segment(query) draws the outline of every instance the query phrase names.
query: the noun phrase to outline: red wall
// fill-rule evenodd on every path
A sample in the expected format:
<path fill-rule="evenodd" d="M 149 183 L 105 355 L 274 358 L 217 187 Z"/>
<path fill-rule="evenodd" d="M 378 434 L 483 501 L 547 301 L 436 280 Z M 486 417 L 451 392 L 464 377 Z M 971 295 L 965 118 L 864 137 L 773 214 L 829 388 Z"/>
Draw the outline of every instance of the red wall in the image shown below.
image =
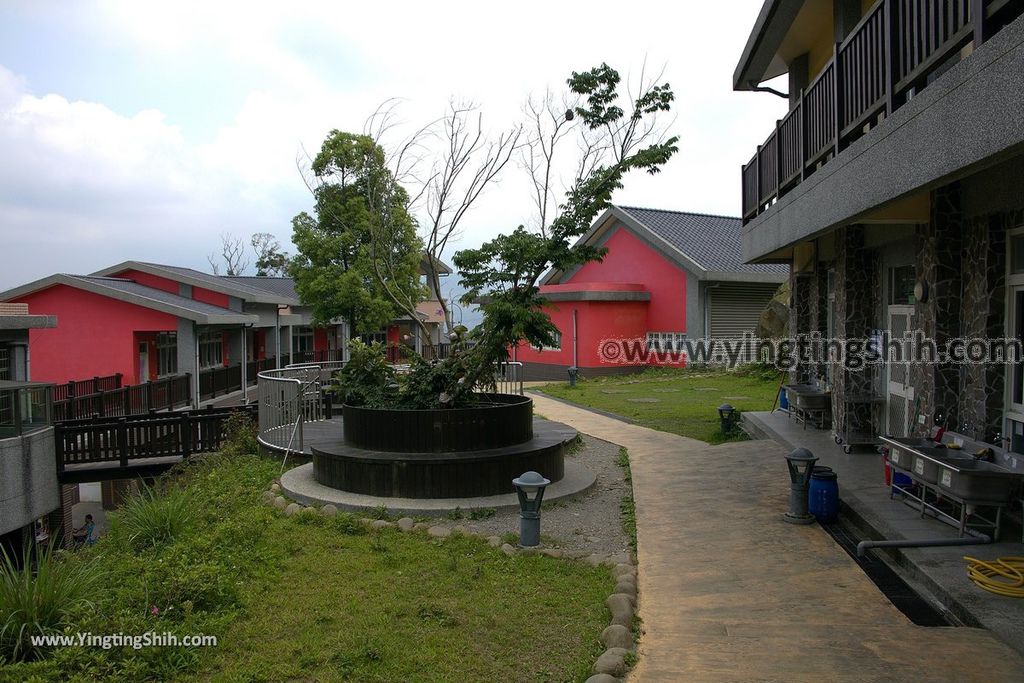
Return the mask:
<path fill-rule="evenodd" d="M 618 226 L 605 244 L 609 251 L 603 261 L 585 264 L 578 272 L 558 285 L 544 286 L 541 292 L 584 290 L 647 291 L 651 293 L 650 301 L 610 302 L 565 301 L 554 303 L 548 311 L 553 322 L 562 333 L 561 349 L 540 351 L 520 345 L 515 354 L 520 361 L 570 366 L 572 362 L 572 310 L 577 310 L 577 361 L 579 368 L 608 367 L 602 360 L 599 347 L 604 339 L 644 339 L 648 331 L 667 332 L 686 332 L 686 272 L 647 245 L 626 228 Z"/>
<path fill-rule="evenodd" d="M 609 251 L 602 262 L 591 262 L 586 264 L 565 283 L 575 284 L 604 282 L 609 283 L 639 283 L 652 294 L 648 307 L 648 331 L 686 332 L 686 304 L 687 284 L 685 271 L 672 263 L 637 237 L 628 228 L 618 227 L 604 245 Z"/>
<path fill-rule="evenodd" d="M 135 270 L 127 270 L 114 275 L 120 278 L 129 279 L 143 285 L 178 295 L 180 291 L 180 283 L 174 280 Z M 224 294 L 203 288 L 193 286 L 191 299 L 224 308 L 229 308 L 229 296 Z"/>
<path fill-rule="evenodd" d="M 221 293 L 198 287 L 192 287 L 192 299 L 198 301 L 223 308 L 229 308 L 229 296 Z"/>
<path fill-rule="evenodd" d="M 170 279 L 134 270 L 127 270 L 122 272 L 116 273 L 113 277 L 128 279 L 149 287 L 171 293 L 177 295 L 180 293 L 180 287 L 178 282 Z"/>
<path fill-rule="evenodd" d="M 28 303 L 33 313 L 55 315 L 57 319 L 57 328 L 30 330 L 31 375 L 33 380 L 59 383 L 121 373 L 125 384 L 139 383 L 137 343 L 142 336 L 136 337 L 136 332 L 177 331 L 177 317 L 63 285 L 55 286 L 27 295 L 16 301 Z M 151 368 L 155 361 L 155 348 L 150 349 Z"/>

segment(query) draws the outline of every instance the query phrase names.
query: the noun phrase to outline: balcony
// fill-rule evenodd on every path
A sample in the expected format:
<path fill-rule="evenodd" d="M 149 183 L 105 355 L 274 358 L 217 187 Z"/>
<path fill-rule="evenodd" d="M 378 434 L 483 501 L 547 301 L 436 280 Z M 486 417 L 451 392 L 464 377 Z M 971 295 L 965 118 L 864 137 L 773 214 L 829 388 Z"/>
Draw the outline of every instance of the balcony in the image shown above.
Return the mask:
<path fill-rule="evenodd" d="M 801 91 L 796 105 L 777 125 L 747 165 L 742 166 L 742 208 L 744 225 L 752 220 L 861 137 L 870 134 L 872 128 L 912 99 L 955 62 L 968 46 L 976 48 L 1021 13 L 1021 4 L 1013 0 L 878 0 L 843 42 L 835 45 L 833 55 L 807 89 Z"/>
<path fill-rule="evenodd" d="M 52 385 L 43 383 L 8 381 L 0 381 L 0 439 L 19 437 L 52 425 L 53 408 L 52 403 Z"/>

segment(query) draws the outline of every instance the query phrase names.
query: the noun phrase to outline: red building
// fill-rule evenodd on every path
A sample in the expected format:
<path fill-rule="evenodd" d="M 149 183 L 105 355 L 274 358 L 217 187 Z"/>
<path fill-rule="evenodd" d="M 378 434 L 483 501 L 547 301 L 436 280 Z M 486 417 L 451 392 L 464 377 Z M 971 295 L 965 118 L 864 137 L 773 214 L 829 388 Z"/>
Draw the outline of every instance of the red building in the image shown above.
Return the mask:
<path fill-rule="evenodd" d="M 341 360 L 349 333 L 345 320 L 314 329 L 310 309 L 301 305 L 291 277 L 220 277 L 187 268 L 131 260 L 88 275 L 56 274 L 0 293 L 0 301 L 28 304 L 34 312 L 60 318 L 59 328 L 30 330 L 29 349 L 33 379 L 56 383 L 118 375 L 125 386 L 188 373 L 191 377 L 193 402 L 255 382 L 256 371 L 293 362 Z M 417 327 L 407 320 L 397 320 L 378 336 L 418 347 L 439 339 L 420 340 Z M 440 327 L 432 314 L 437 306 L 424 301 L 420 315 L 431 329 Z"/>
<path fill-rule="evenodd" d="M 551 304 L 549 314 L 561 333 L 558 348 L 540 349 L 521 346 L 513 352 L 517 360 L 523 361 L 528 379 L 566 378 L 566 369 L 575 364 L 585 376 L 635 370 L 637 363 L 610 362 L 609 354 L 600 350 L 603 340 L 642 340 L 653 347 L 672 348 L 684 338 L 737 337 L 755 328 L 760 314 L 789 273 L 785 266 L 743 264 L 740 245 L 741 219 L 692 213 L 612 206 L 594 224 L 580 242 L 606 247 L 608 251 L 603 261 L 588 263 L 570 272 L 551 271 L 543 278 L 541 290 Z"/>

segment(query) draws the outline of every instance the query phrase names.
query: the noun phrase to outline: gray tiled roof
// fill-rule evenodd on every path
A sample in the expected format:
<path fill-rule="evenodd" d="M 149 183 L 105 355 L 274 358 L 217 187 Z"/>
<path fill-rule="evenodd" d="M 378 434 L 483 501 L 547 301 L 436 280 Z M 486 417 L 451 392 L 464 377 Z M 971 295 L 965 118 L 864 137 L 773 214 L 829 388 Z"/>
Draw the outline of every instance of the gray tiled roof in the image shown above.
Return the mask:
<path fill-rule="evenodd" d="M 297 303 L 299 299 L 293 278 L 289 277 L 238 276 L 222 276 L 221 279 L 228 280 L 234 283 L 239 283 L 248 287 L 260 289 L 278 296 L 293 298 Z"/>
<path fill-rule="evenodd" d="M 776 264 L 745 264 L 742 257 L 741 238 L 741 218 L 685 212 L 621 206 L 615 205 L 618 209 L 682 252 L 705 270 L 720 272 L 786 274 L 789 266 Z"/>
<path fill-rule="evenodd" d="M 95 276 L 65 275 L 71 279 L 91 283 L 95 286 L 116 290 L 127 294 L 183 309 L 201 315 L 228 316 L 237 316 L 242 315 L 234 311 L 146 286 L 127 279 Z"/>

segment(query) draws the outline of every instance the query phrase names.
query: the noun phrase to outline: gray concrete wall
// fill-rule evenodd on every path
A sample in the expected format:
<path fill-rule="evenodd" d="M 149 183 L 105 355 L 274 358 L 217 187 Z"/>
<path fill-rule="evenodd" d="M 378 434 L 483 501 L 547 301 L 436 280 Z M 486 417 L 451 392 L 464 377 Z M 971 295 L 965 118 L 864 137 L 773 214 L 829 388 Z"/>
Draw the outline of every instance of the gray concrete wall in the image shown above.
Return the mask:
<path fill-rule="evenodd" d="M 773 207 L 743 227 L 743 255 L 747 261 L 756 261 L 790 245 L 857 220 L 878 207 L 922 190 L 929 190 L 1024 153 L 1024 75 L 1024 16 L 997 34 L 835 158 L 778 201 Z"/>
<path fill-rule="evenodd" d="M 56 473 L 53 428 L 48 428 L 20 437 L 0 439 L 0 534 L 20 528 L 49 513 L 61 505 Z"/>
<path fill-rule="evenodd" d="M 701 338 L 705 336 L 705 322 L 703 290 L 703 283 L 692 273 L 686 270 L 686 333 L 688 338 Z"/>
<path fill-rule="evenodd" d="M 194 375 L 197 373 L 196 362 L 196 340 L 193 323 L 191 320 L 179 318 L 178 321 L 176 342 L 177 346 L 178 370 L 179 374 L 190 373 Z"/>

